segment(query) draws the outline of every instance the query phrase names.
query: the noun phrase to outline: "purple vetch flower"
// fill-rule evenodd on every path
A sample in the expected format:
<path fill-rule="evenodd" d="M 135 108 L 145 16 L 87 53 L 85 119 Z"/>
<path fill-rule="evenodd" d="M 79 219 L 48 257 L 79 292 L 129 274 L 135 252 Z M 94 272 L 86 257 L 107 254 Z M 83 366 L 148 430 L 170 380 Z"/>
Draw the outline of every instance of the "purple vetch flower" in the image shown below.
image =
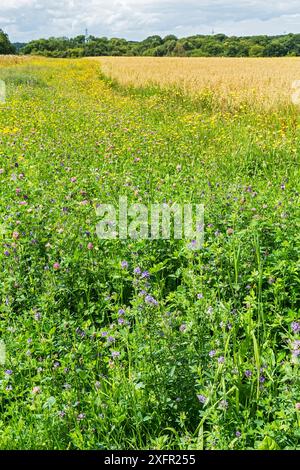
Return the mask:
<path fill-rule="evenodd" d="M 97 390 L 100 389 L 101 385 L 100 381 L 96 381 L 95 383 L 95 387 Z"/>
<path fill-rule="evenodd" d="M 111 356 L 114 358 L 120 357 L 120 352 L 116 351 L 112 351 Z"/>
<path fill-rule="evenodd" d="M 182 332 L 186 331 L 187 326 L 185 325 L 187 324 L 182 324 L 179 328 L 180 331 Z"/>
<path fill-rule="evenodd" d="M 224 356 L 220 356 L 218 359 L 218 363 L 221 364 L 222 364 L 226 361 L 225 360 Z"/>
<path fill-rule="evenodd" d="M 136 275 L 140 275 L 141 274 L 141 270 L 140 267 L 136 267 L 134 270 L 134 274 Z"/>
<path fill-rule="evenodd" d="M 216 355 L 216 351 L 215 350 L 211 350 L 209 353 L 209 355 L 211 358 L 215 356 Z"/>
<path fill-rule="evenodd" d="M 118 315 L 121 316 L 125 314 L 125 310 L 123 309 L 119 309 L 118 311 Z"/>
<path fill-rule="evenodd" d="M 119 318 L 118 321 L 119 324 L 122 325 L 126 322 L 125 321 L 123 318 Z"/>
<path fill-rule="evenodd" d="M 121 265 L 122 269 L 127 269 L 128 267 L 128 262 L 124 260 L 124 261 L 121 262 Z"/>
<path fill-rule="evenodd" d="M 236 435 L 237 438 L 240 438 L 241 436 L 241 432 L 240 431 L 236 431 L 235 435 Z"/>
<path fill-rule="evenodd" d="M 58 415 L 60 418 L 64 418 L 66 414 L 64 411 L 60 411 L 59 410 Z"/>
<path fill-rule="evenodd" d="M 106 337 L 108 334 L 109 333 L 105 331 L 104 330 L 101 334 L 102 337 Z"/>
<path fill-rule="evenodd" d="M 146 295 L 145 300 L 146 303 L 150 305 L 158 306 L 158 302 L 154 297 L 150 295 Z"/>
<path fill-rule="evenodd" d="M 81 421 L 79 420 L 84 420 L 86 416 L 84 413 L 80 413 L 77 417 L 77 420 Z"/>
<path fill-rule="evenodd" d="M 13 371 L 9 369 L 8 369 L 3 372 L 7 375 L 12 375 L 13 373 Z"/>
<path fill-rule="evenodd" d="M 205 403 L 207 400 L 207 399 L 204 395 L 200 394 L 198 395 L 197 396 L 197 397 L 200 403 L 205 404 Z"/>
<path fill-rule="evenodd" d="M 42 316 L 41 313 L 37 312 L 34 314 L 34 317 L 37 322 L 38 321 L 40 320 Z"/>
<path fill-rule="evenodd" d="M 54 364 L 54 368 L 59 368 L 61 364 L 60 363 L 59 361 L 55 361 Z"/>
<path fill-rule="evenodd" d="M 300 331 L 300 322 L 292 322 L 291 324 L 291 328 L 294 333 L 299 333 Z"/>
<path fill-rule="evenodd" d="M 295 409 L 298 411 L 300 411 L 300 403 L 296 403 L 295 405 Z"/>
<path fill-rule="evenodd" d="M 110 336 L 107 338 L 108 342 L 112 343 L 115 342 L 115 338 L 112 336 Z"/>
<path fill-rule="evenodd" d="M 251 370 L 247 369 L 245 372 L 245 374 L 246 378 L 250 378 L 252 375 L 252 374 Z"/>
<path fill-rule="evenodd" d="M 42 391 L 41 390 L 39 386 L 34 386 L 32 389 L 32 393 L 34 394 L 38 394 Z"/>
<path fill-rule="evenodd" d="M 259 382 L 262 383 L 264 383 L 266 379 L 265 376 L 261 375 L 259 378 Z"/>
<path fill-rule="evenodd" d="M 144 279 L 149 279 L 150 277 L 150 273 L 148 271 L 144 271 L 141 275 L 141 278 Z"/>
<path fill-rule="evenodd" d="M 207 312 L 210 316 L 213 312 L 213 307 L 209 306 L 211 307 L 208 307 Z"/>
<path fill-rule="evenodd" d="M 9 255 L 10 257 L 10 252 L 7 250 L 5 250 L 4 253 L 4 255 L 8 257 Z"/>
<path fill-rule="evenodd" d="M 197 295 L 197 299 L 199 300 L 203 299 L 203 294 L 202 293 L 198 293 Z"/>
<path fill-rule="evenodd" d="M 12 391 L 13 389 L 12 385 L 7 385 L 6 387 L 6 391 Z"/>

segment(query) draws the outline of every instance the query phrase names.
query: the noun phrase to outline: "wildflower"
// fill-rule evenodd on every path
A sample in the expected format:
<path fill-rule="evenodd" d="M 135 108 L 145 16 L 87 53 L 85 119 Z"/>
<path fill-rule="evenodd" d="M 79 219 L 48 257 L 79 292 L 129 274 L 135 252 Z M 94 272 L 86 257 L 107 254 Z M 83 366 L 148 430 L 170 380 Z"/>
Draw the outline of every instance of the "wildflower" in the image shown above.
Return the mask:
<path fill-rule="evenodd" d="M 182 324 L 179 328 L 180 331 L 182 332 L 186 331 L 187 326 L 185 325 L 187 324 Z"/>
<path fill-rule="evenodd" d="M 291 324 L 291 328 L 294 333 L 299 333 L 300 331 L 300 322 L 292 322 Z"/>
<path fill-rule="evenodd" d="M 199 394 L 198 396 L 197 394 L 197 397 L 200 403 L 205 404 L 205 403 L 207 400 L 207 398 L 203 395 Z"/>
<path fill-rule="evenodd" d="M 12 235 L 12 238 L 16 240 L 20 238 L 20 236 L 19 232 L 14 231 Z"/>
<path fill-rule="evenodd" d="M 13 373 L 13 371 L 9 369 L 8 369 L 3 372 L 7 375 L 12 375 Z"/>
<path fill-rule="evenodd" d="M 266 379 L 262 374 L 259 378 L 259 382 L 262 383 L 264 383 Z"/>
<path fill-rule="evenodd" d="M 219 404 L 219 407 L 225 410 L 226 409 L 228 408 L 228 402 L 225 400 L 221 400 Z"/>
<path fill-rule="evenodd" d="M 237 438 L 241 437 L 241 432 L 240 431 L 236 431 L 235 435 L 236 435 Z"/>
<path fill-rule="evenodd" d="M 55 361 L 54 364 L 54 368 L 59 368 L 60 366 L 60 362 L 59 361 Z"/>
<path fill-rule="evenodd" d="M 209 355 L 211 358 L 215 356 L 216 355 L 216 351 L 215 350 L 211 350 L 209 353 Z"/>
<path fill-rule="evenodd" d="M 148 279 L 150 277 L 150 273 L 148 271 L 144 271 L 141 275 L 141 278 L 144 279 Z"/>
<path fill-rule="evenodd" d="M 213 307 L 209 306 L 211 307 L 208 307 L 207 312 L 210 316 L 213 312 Z"/>
<path fill-rule="evenodd" d="M 55 270 L 59 270 L 60 268 L 60 264 L 57 262 L 56 261 L 53 265 L 53 269 Z"/>
<path fill-rule="evenodd" d="M 156 306 L 158 305 L 158 301 L 153 297 L 150 295 L 146 295 L 145 300 L 146 303 L 150 305 L 154 305 Z"/>
<path fill-rule="evenodd" d="M 84 413 L 80 413 L 77 417 L 78 420 L 82 420 L 85 419 L 86 415 Z"/>
<path fill-rule="evenodd" d="M 224 356 L 220 356 L 218 359 L 218 363 L 221 364 L 222 364 L 226 361 L 225 360 Z"/>
<path fill-rule="evenodd" d="M 76 177 L 71 177 L 70 181 L 73 183 L 76 183 L 77 179 Z"/>
<path fill-rule="evenodd" d="M 116 351 L 112 351 L 111 356 L 114 358 L 116 358 L 120 356 L 120 352 Z"/>
<path fill-rule="evenodd" d="M 126 261 L 122 261 L 121 264 L 122 269 L 127 269 L 128 267 L 128 262 Z"/>
<path fill-rule="evenodd" d="M 141 274 L 141 270 L 140 267 L 136 267 L 134 270 L 134 274 L 136 275 L 140 275 Z"/>
<path fill-rule="evenodd" d="M 32 390 L 32 393 L 35 394 L 39 394 L 41 390 L 39 386 L 34 386 Z"/>
<path fill-rule="evenodd" d="M 102 384 L 98 381 L 95 382 L 95 387 L 97 390 L 100 389 L 101 385 Z"/>
<path fill-rule="evenodd" d="M 298 411 L 300 411 L 300 403 L 299 402 L 295 404 L 295 409 Z"/>
<path fill-rule="evenodd" d="M 245 374 L 246 378 L 250 378 L 252 375 L 252 374 L 251 370 L 247 369 L 245 372 Z"/>
<path fill-rule="evenodd" d="M 108 337 L 108 342 L 112 343 L 115 342 L 115 338 L 111 336 Z"/>
<path fill-rule="evenodd" d="M 119 324 L 122 325 L 126 322 L 125 321 L 123 318 L 119 318 L 118 321 Z"/>
<path fill-rule="evenodd" d="M 118 312 L 119 315 L 121 316 L 125 314 L 125 310 L 123 309 L 119 309 Z"/>
<path fill-rule="evenodd" d="M 64 418 L 66 414 L 64 411 L 60 411 L 59 410 L 58 415 L 60 418 Z"/>
<path fill-rule="evenodd" d="M 12 385 L 7 385 L 6 388 L 7 391 L 12 391 L 13 389 Z"/>
<path fill-rule="evenodd" d="M 199 300 L 203 299 L 203 294 L 202 293 L 198 293 L 197 295 L 197 299 Z"/>
<path fill-rule="evenodd" d="M 38 321 L 40 320 L 42 316 L 41 317 L 41 313 L 37 312 L 36 312 L 34 316 L 35 320 Z"/>
<path fill-rule="evenodd" d="M 105 337 L 109 334 L 105 331 L 101 333 L 102 338 L 103 337 Z"/>
<path fill-rule="evenodd" d="M 93 243 L 90 242 L 90 244 L 89 242 L 87 246 L 88 250 L 93 250 L 94 246 Z"/>
<path fill-rule="evenodd" d="M 10 257 L 10 252 L 7 250 L 5 250 L 4 253 L 4 255 L 8 257 L 9 255 Z"/>

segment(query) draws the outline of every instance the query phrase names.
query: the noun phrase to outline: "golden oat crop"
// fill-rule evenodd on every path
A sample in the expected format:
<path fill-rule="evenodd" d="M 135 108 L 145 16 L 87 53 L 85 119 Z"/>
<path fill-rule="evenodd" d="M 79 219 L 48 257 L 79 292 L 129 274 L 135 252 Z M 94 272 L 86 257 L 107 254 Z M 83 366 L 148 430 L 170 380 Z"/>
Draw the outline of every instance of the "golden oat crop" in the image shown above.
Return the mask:
<path fill-rule="evenodd" d="M 104 75 L 116 80 L 123 85 L 141 87 L 149 85 L 159 86 L 167 88 L 172 87 L 178 88 L 186 93 L 194 95 L 200 95 L 205 92 L 211 93 L 217 97 L 219 102 L 236 103 L 246 102 L 255 105 L 271 106 L 290 103 L 292 83 L 300 78 L 300 58 L 159 58 L 137 57 L 102 57 L 95 59 L 100 61 L 102 71 Z"/>

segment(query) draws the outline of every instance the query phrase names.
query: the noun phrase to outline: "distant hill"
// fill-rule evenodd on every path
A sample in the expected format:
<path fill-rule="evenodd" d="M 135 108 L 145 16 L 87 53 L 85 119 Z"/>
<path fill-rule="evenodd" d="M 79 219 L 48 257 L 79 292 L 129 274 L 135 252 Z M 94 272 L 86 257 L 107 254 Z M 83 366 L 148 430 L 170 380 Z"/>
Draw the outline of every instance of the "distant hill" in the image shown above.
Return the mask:
<path fill-rule="evenodd" d="M 22 42 L 23 43 L 19 42 L 14 42 L 16 43 L 13 43 L 14 48 L 15 47 L 17 54 L 20 50 L 20 49 L 24 47 L 25 45 L 26 47 L 26 43 Z"/>

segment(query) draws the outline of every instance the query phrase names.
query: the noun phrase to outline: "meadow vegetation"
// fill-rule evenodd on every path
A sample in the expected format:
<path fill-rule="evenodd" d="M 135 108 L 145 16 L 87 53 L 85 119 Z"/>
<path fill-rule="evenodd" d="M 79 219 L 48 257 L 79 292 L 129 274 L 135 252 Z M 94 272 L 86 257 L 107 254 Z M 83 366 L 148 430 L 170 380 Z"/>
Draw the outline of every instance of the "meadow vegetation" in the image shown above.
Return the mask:
<path fill-rule="evenodd" d="M 0 103 L 0 201 L 1 211 L 0 330 L 2 351 L 0 369 L 0 449 L 299 449 L 300 399 L 299 358 L 300 354 L 299 175 L 300 128 L 299 109 L 288 100 L 292 80 L 300 79 L 297 59 L 265 62 L 187 61 L 145 62 L 139 59 L 68 60 L 36 58 L 25 59 L 0 58 L 0 77 L 7 85 L 7 103 Z M 205 205 L 205 243 L 203 249 L 195 252 L 185 240 L 99 240 L 95 232 L 97 203 L 117 203 L 120 195 L 128 196 L 129 203 L 201 203 Z"/>

